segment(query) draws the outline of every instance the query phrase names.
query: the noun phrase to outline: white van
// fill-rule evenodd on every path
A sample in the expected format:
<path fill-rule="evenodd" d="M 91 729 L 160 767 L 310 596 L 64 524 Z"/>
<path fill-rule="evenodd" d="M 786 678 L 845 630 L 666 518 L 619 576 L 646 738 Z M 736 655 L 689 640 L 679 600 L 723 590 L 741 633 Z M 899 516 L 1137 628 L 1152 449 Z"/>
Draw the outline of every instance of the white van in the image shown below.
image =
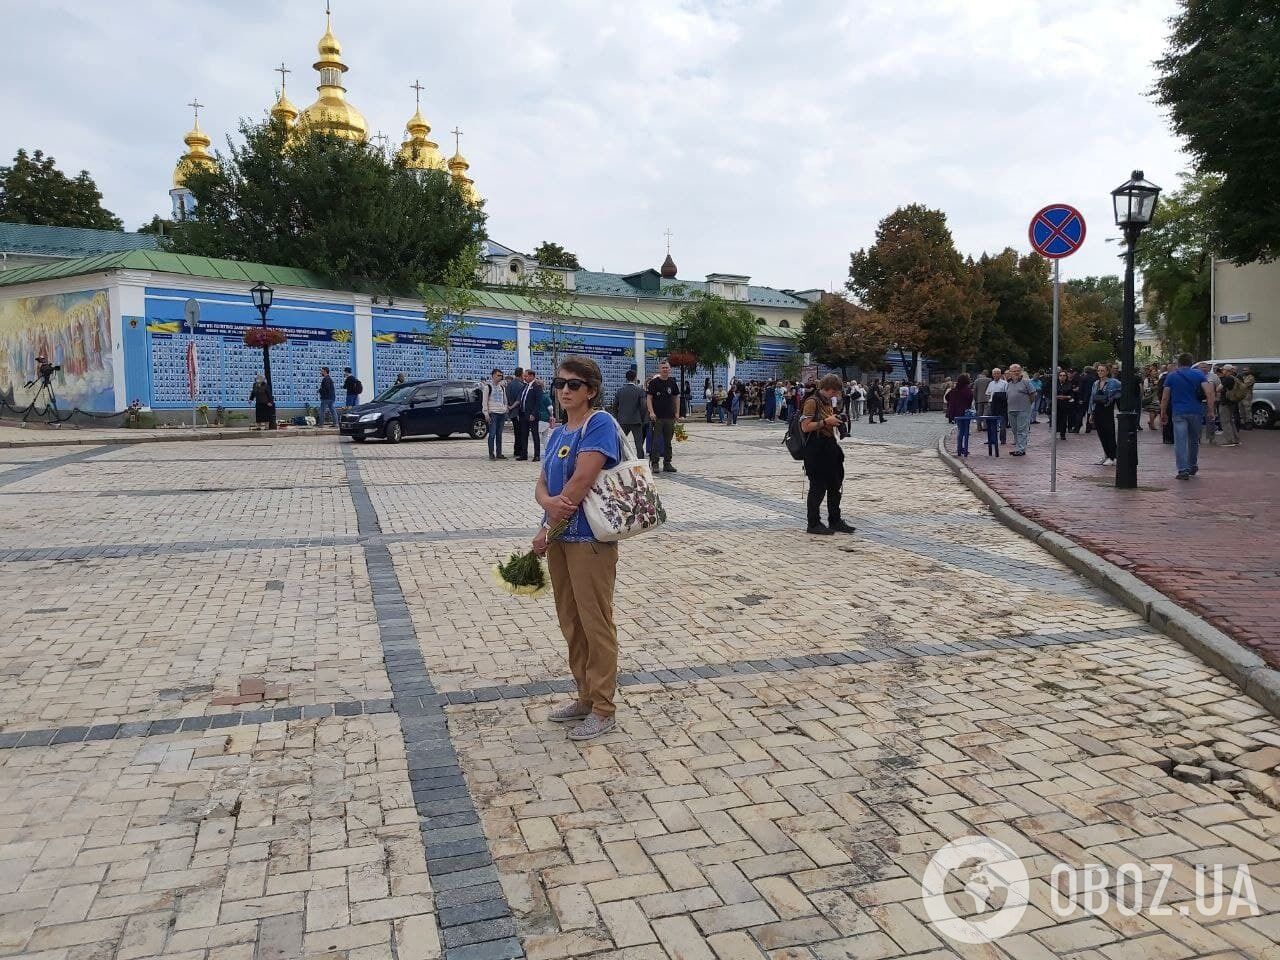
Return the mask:
<path fill-rule="evenodd" d="M 1226 358 L 1209 361 L 1215 368 L 1223 364 L 1230 364 L 1235 368 L 1237 373 L 1242 373 L 1247 368 L 1252 371 L 1255 378 L 1250 418 L 1255 427 L 1264 429 L 1276 424 L 1280 419 L 1280 358 Z"/>

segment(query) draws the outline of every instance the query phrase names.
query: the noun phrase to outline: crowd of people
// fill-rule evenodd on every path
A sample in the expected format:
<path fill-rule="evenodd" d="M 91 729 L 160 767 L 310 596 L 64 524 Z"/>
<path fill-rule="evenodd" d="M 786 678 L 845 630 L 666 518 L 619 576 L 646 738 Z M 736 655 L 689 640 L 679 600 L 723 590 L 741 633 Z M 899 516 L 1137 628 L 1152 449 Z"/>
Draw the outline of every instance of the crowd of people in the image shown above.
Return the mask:
<path fill-rule="evenodd" d="M 705 378 L 703 389 L 705 422 L 735 426 L 741 416 L 775 422 L 789 420 L 800 407 L 804 399 L 818 389 L 818 384 L 780 379 L 764 381 L 757 380 L 743 381 L 735 379 L 726 385 L 713 385 L 711 378 Z M 842 381 L 841 393 L 834 399 L 844 421 L 859 421 L 865 416 L 873 423 L 884 423 L 886 412 L 910 415 L 928 412 L 932 388 L 926 383 L 882 379 L 864 384 L 856 380 Z"/>

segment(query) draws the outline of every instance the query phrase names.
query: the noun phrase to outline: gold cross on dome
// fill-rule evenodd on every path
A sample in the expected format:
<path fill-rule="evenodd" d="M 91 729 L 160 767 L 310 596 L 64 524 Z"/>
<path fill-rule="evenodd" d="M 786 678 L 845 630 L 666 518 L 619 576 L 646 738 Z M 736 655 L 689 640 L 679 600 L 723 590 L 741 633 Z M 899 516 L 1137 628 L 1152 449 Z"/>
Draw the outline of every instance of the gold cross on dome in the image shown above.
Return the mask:
<path fill-rule="evenodd" d="M 281 92 L 284 93 L 286 82 L 286 75 L 292 72 L 292 71 L 288 69 L 283 61 L 278 68 L 274 68 L 273 72 L 277 72 L 281 74 L 282 79 Z"/>
<path fill-rule="evenodd" d="M 415 90 L 415 106 L 420 108 L 420 94 L 425 88 L 421 85 L 420 80 L 415 79 L 415 83 L 409 86 L 410 88 Z"/>

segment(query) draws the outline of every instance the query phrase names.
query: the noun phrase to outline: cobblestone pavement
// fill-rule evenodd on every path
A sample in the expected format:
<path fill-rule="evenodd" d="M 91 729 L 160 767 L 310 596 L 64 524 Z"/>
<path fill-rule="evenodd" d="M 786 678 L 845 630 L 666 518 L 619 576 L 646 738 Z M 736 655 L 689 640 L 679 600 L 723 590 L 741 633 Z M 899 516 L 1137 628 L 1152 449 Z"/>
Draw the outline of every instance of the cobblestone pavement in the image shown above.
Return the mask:
<path fill-rule="evenodd" d="M 0 956 L 77 960 L 177 957 L 191 960 L 607 958 L 649 960 L 1235 957 L 1279 957 L 1280 726 L 1218 675 L 989 516 L 926 448 L 929 420 L 904 420 L 896 445 L 850 444 L 845 507 L 859 534 L 822 540 L 799 533 L 803 476 L 778 443 L 779 429 L 743 421 L 736 430 L 694 424 L 662 489 L 670 525 L 622 547 L 617 603 L 622 662 L 619 731 L 579 745 L 544 718 L 571 686 L 550 599 L 513 599 L 491 587 L 488 566 L 531 534 L 533 463 L 490 463 L 473 441 L 344 446 L 329 438 L 0 451 L 0 823 Z M 1008 845 L 1026 866 L 1028 905 L 1013 931 L 991 944 L 964 945 L 931 924 L 919 887 L 931 856 L 948 842 L 976 833 Z M 1166 910 L 1071 907 L 1055 863 L 1113 871 L 1130 862 Z M 1251 881 L 1259 910 L 1202 914 L 1196 868 L 1223 864 L 1199 880 L 1215 890 Z M 980 901 L 957 872 L 945 892 L 950 909 L 971 917 Z"/>
<path fill-rule="evenodd" d="M 1139 432 L 1139 489 L 1125 492 L 1114 488 L 1114 470 L 1094 465 L 1101 452 L 1095 435 L 1071 435 L 1059 445 L 1059 480 L 1057 493 L 1049 494 L 1049 427 L 1044 424 L 1033 428 L 1030 452 L 1026 458 L 986 458 L 981 447 L 973 446 L 968 465 L 1021 512 L 1126 569 L 1257 652 L 1275 668 L 1280 664 L 1280 430 L 1242 431 L 1240 447 L 1201 446 L 1201 472 L 1190 482 L 1176 481 L 1172 447 L 1162 444 L 1159 432 Z"/>

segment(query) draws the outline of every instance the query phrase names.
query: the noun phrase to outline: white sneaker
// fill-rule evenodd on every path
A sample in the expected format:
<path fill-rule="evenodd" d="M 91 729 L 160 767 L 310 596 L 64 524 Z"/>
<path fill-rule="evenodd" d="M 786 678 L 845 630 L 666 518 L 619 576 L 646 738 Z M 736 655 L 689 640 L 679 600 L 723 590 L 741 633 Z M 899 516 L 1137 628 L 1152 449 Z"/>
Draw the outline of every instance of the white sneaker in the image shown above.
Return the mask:
<path fill-rule="evenodd" d="M 1107 465 L 1111 462 L 1105 457 L 1096 461 L 1095 460 L 1095 465 Z"/>
<path fill-rule="evenodd" d="M 1108 459 L 1104 461 L 1104 465 L 1109 466 L 1116 466 L 1116 459 Z"/>
<path fill-rule="evenodd" d="M 581 720 L 591 714 L 593 709 L 588 705 L 583 705 L 578 702 L 574 701 L 549 713 L 548 720 L 559 723 L 572 722 Z"/>

